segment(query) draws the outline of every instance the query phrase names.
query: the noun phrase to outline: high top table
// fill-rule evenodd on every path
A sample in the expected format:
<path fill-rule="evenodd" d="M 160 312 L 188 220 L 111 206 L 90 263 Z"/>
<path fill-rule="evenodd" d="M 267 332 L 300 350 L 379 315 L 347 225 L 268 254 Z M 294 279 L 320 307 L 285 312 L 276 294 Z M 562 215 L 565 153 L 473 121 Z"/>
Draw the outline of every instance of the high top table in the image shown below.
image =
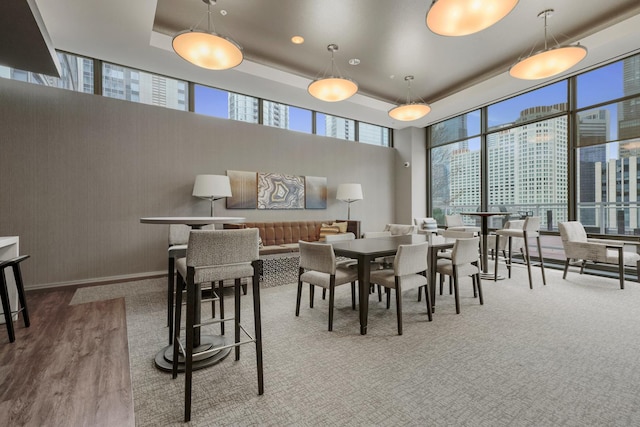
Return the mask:
<path fill-rule="evenodd" d="M 199 327 L 195 331 L 194 343 L 193 370 L 200 369 L 217 363 L 225 358 L 230 353 L 231 348 L 224 349 L 217 352 L 213 352 L 204 357 L 199 357 L 197 353 L 204 352 L 216 347 L 220 347 L 229 344 L 224 336 L 214 335 L 201 335 Z M 187 225 L 195 229 L 199 229 L 205 225 L 224 223 L 241 222 L 246 220 L 246 218 L 240 217 L 145 217 L 140 219 L 141 224 L 180 224 Z M 155 363 L 157 368 L 163 371 L 171 372 L 173 363 L 173 345 L 171 344 L 159 350 L 155 357 Z M 195 319 L 196 324 L 200 324 L 201 314 L 201 293 L 198 286 L 198 292 L 196 292 Z M 168 272 L 168 281 L 174 281 L 172 272 Z M 180 361 L 178 370 L 184 371 L 184 363 Z"/>
<path fill-rule="evenodd" d="M 500 276 L 496 276 L 488 271 L 488 254 L 487 247 L 488 225 L 488 218 L 492 216 L 501 216 L 510 215 L 510 212 L 461 212 L 461 215 L 478 216 L 481 218 L 482 249 L 481 253 L 483 264 L 483 270 L 480 278 L 493 280 L 496 279 L 503 279 L 504 277 Z M 497 261 L 497 247 L 496 249 L 496 263 Z"/>
<path fill-rule="evenodd" d="M 360 333 L 365 336 L 367 332 L 369 291 L 370 281 L 370 263 L 375 258 L 395 255 L 400 244 L 413 244 L 427 242 L 431 242 L 430 235 L 413 234 L 409 235 L 391 236 L 385 237 L 357 239 L 349 241 L 331 243 L 336 255 L 358 260 L 359 301 Z M 453 243 L 430 244 L 428 255 L 429 277 L 428 282 L 432 305 L 431 309 L 434 310 L 435 294 L 435 284 L 437 256 L 439 250 L 453 247 Z"/>

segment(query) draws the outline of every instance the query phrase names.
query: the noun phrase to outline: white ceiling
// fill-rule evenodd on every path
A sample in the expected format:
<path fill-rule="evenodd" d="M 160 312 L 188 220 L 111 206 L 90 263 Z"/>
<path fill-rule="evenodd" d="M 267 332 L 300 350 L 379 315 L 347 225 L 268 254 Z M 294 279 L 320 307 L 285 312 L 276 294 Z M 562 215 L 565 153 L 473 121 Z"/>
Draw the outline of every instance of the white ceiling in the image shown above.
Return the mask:
<path fill-rule="evenodd" d="M 202 0 L 35 0 L 55 48 L 203 84 L 390 127 L 423 126 L 549 82 L 527 82 L 510 78 L 508 69 L 519 57 L 534 48 L 543 48 L 545 22 L 536 16 L 543 10 L 553 8 L 555 12 L 549 23 L 549 30 L 562 44 L 579 42 L 590 50 L 587 59 L 555 80 L 616 58 L 640 51 L 640 0 L 521 0 L 507 17 L 489 29 L 466 37 L 442 37 L 431 32 L 425 25 L 425 16 L 431 0 L 219 0 L 212 8 L 215 31 L 236 40 L 244 49 L 245 61 L 234 70 L 212 71 L 200 69 L 179 58 L 170 48 L 172 34 L 192 27 L 202 20 L 198 28 L 207 30 L 206 5 Z M 330 42 L 340 45 L 335 57 L 340 70 L 360 84 L 359 93 L 347 101 L 332 104 L 319 101 L 307 94 L 306 87 L 331 61 L 326 47 Z M 388 117 L 387 111 L 406 97 L 405 75 L 415 75 L 411 95 L 421 97 L 432 106 L 432 112 L 423 119 L 411 123 L 397 122 Z M 307 40 L 302 46 L 289 42 L 292 35 L 302 35 Z M 361 60 L 360 66 L 351 66 L 346 62 L 353 57 Z"/>

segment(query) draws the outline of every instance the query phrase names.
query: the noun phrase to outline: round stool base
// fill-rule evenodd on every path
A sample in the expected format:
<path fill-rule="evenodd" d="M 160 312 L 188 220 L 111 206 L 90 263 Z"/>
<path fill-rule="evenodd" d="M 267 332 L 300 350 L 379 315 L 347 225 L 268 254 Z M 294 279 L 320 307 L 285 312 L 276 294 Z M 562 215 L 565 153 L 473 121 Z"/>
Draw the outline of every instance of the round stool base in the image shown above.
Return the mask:
<path fill-rule="evenodd" d="M 201 369 L 215 364 L 221 361 L 229 355 L 231 348 L 227 348 L 214 352 L 208 353 L 204 355 L 198 354 L 211 349 L 228 345 L 233 344 L 233 340 L 224 336 L 212 335 L 201 335 L 201 345 L 194 349 L 193 358 L 193 370 Z M 160 350 L 155 357 L 155 364 L 158 369 L 167 372 L 172 372 L 173 364 L 173 345 L 169 345 Z M 178 372 L 184 372 L 185 368 L 184 357 L 179 354 L 178 367 Z"/>

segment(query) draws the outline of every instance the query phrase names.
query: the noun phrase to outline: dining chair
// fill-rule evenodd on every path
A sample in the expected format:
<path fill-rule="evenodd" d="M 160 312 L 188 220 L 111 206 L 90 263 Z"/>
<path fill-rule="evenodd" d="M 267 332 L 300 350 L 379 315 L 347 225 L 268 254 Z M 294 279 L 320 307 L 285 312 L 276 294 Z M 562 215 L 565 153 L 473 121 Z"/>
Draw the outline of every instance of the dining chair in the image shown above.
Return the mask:
<path fill-rule="evenodd" d="M 371 270 L 378 270 L 390 266 L 393 262 L 394 257 L 381 257 L 374 259 L 371 263 Z M 375 238 L 388 237 L 392 236 L 390 229 L 385 231 L 371 231 L 363 233 L 363 238 Z M 378 284 L 378 300 L 382 302 L 382 287 Z M 374 292 L 374 284 L 370 284 L 370 293 Z"/>
<path fill-rule="evenodd" d="M 459 238 L 455 240 L 450 259 L 442 258 L 438 259 L 437 263 L 436 270 L 440 275 L 440 283 L 442 284 L 445 274 L 453 278 L 453 285 L 456 313 L 460 314 L 459 287 L 459 278 L 465 276 L 472 276 L 474 297 L 479 296 L 480 305 L 483 305 L 483 298 L 480 275 L 480 270 L 479 266 L 480 260 L 478 249 L 479 237 L 471 238 Z"/>
<path fill-rule="evenodd" d="M 254 343 L 256 348 L 256 357 L 258 384 L 258 394 L 262 395 L 264 391 L 260 302 L 259 265 L 258 229 L 239 229 L 237 230 L 194 230 L 190 231 L 186 257 L 176 260 L 179 288 L 186 287 L 186 308 L 185 345 L 179 340 L 180 334 L 182 295 L 181 288 L 176 293 L 174 347 L 172 373 L 173 378 L 177 378 L 179 355 L 183 354 L 185 365 L 185 422 L 190 420 L 191 412 L 192 377 L 194 358 L 194 342 L 197 334 L 201 334 L 201 329 L 208 325 L 232 321 L 234 325 L 234 340 L 225 340 L 224 348 L 235 347 L 235 361 L 240 360 L 240 345 Z M 196 314 L 200 312 L 198 293 L 199 285 L 218 282 L 226 280 L 234 280 L 235 306 L 234 316 L 217 318 L 204 321 Z M 250 277 L 252 281 L 254 332 L 253 336 L 240 324 L 241 316 L 240 297 L 241 279 Z M 219 351 L 219 347 L 206 350 L 210 352 Z M 241 330 L 247 338 L 241 341 Z M 197 353 L 199 359 L 204 353 Z"/>
<path fill-rule="evenodd" d="M 427 270 L 427 258 L 429 246 L 428 242 L 405 245 L 399 245 L 393 263 L 393 269 L 380 270 L 371 272 L 370 277 L 370 283 L 379 285 L 386 288 L 387 301 L 387 308 L 390 304 L 390 290 L 395 289 L 397 319 L 397 325 L 398 335 L 403 335 L 402 310 L 402 292 L 411 289 L 424 289 L 427 310 L 428 320 L 432 321 L 430 294 L 428 289 Z"/>
<path fill-rule="evenodd" d="M 351 241 L 356 239 L 355 233 L 350 232 L 338 234 L 325 236 L 325 243 L 332 243 L 346 241 Z M 349 258 L 341 259 L 336 261 L 337 266 L 357 268 L 357 261 Z M 323 288 L 322 293 L 322 299 L 324 300 L 326 297 L 326 288 Z"/>
<path fill-rule="evenodd" d="M 566 259 L 564 268 L 563 279 L 566 279 L 569 265 L 573 263 L 580 265 L 580 274 L 583 274 L 586 262 L 612 264 L 617 266 L 618 270 L 620 289 L 624 289 L 624 266 L 635 266 L 637 271 L 640 260 L 640 255 L 634 252 L 624 251 L 624 245 L 629 242 L 610 239 L 596 239 L 588 238 L 583 225 L 577 221 L 559 222 L 559 230 L 565 253 Z"/>
<path fill-rule="evenodd" d="M 18 313 L 22 312 L 23 321 L 25 327 L 30 327 L 30 322 L 21 270 L 20 266 L 22 262 L 30 257 L 30 255 L 22 255 L 8 260 L 0 261 L 0 297 L 2 305 L 6 327 L 10 343 L 15 342 L 15 332 L 13 322 L 13 317 Z M 12 270 L 17 292 L 19 307 L 12 311 L 8 290 L 8 283 L 6 273 L 7 268 Z"/>
<path fill-rule="evenodd" d="M 475 237 L 477 234 L 471 231 L 465 231 L 445 229 L 438 234 L 444 239 L 444 242 L 454 242 L 458 239 L 466 239 Z M 451 259 L 452 255 L 452 249 L 447 249 L 438 252 L 437 257 L 439 260 L 440 258 L 447 259 Z M 453 279 L 450 275 L 449 280 L 449 294 L 451 295 L 453 292 Z M 439 294 L 442 295 L 443 293 L 443 281 L 440 281 L 439 286 Z"/>
<path fill-rule="evenodd" d="M 453 214 L 451 215 L 445 215 L 445 229 L 452 231 L 457 231 L 472 232 L 476 234 L 474 235 L 479 235 L 481 231 L 481 227 L 465 225 L 461 214 Z"/>
<path fill-rule="evenodd" d="M 356 292 L 355 285 L 358 275 L 356 269 L 337 265 L 334 251 L 331 244 L 299 241 L 299 248 L 300 253 L 299 264 L 299 271 L 296 308 L 295 316 L 299 316 L 302 290 L 303 283 L 309 283 L 310 299 L 310 308 L 313 308 L 314 300 L 314 290 L 316 286 L 329 290 L 329 299 L 328 330 L 333 331 L 333 316 L 335 296 L 335 287 L 349 283 L 351 283 L 352 303 L 352 309 L 356 310 Z"/>
<path fill-rule="evenodd" d="M 519 237 L 514 237 L 511 239 L 503 239 L 499 240 L 499 246 L 496 247 L 496 234 L 489 234 L 487 237 L 487 250 L 492 252 L 492 258 L 494 258 L 496 263 L 498 263 L 500 252 L 508 269 L 508 277 L 511 278 L 511 263 L 512 257 L 507 255 L 507 253 L 520 253 L 524 260 L 524 239 Z M 504 223 L 503 229 L 511 229 L 522 230 L 524 225 L 524 220 L 509 220 Z"/>
<path fill-rule="evenodd" d="M 544 261 L 540 241 L 540 233 L 539 233 L 541 217 L 529 217 L 525 218 L 522 229 L 503 229 L 495 231 L 496 239 L 496 247 L 499 247 L 501 237 L 509 238 L 509 246 L 513 248 L 513 244 L 512 240 L 515 238 L 523 238 L 522 242 L 524 247 L 524 258 L 527 266 L 530 289 L 533 289 L 531 267 L 532 263 L 530 257 L 528 242 L 528 238 L 535 238 L 536 240 L 539 258 L 539 265 L 542 273 L 543 285 L 546 285 L 546 281 L 544 269 Z M 495 262 L 494 282 L 498 280 L 498 269 L 499 263 Z M 509 251 L 508 266 L 511 267 L 512 263 L 512 251 Z"/>
<path fill-rule="evenodd" d="M 437 221 L 431 217 L 427 217 L 423 218 L 413 218 L 414 224 L 417 228 L 417 233 L 422 234 L 437 233 L 438 231 Z"/>

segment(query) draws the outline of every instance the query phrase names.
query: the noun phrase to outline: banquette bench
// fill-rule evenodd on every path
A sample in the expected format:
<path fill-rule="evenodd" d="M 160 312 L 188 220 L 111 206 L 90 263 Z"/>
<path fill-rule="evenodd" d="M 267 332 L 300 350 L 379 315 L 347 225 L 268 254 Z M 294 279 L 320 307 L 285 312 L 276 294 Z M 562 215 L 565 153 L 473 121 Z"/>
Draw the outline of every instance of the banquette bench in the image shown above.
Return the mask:
<path fill-rule="evenodd" d="M 311 242 L 320 241 L 323 234 L 331 229 L 336 227 L 324 227 L 322 225 L 331 226 L 335 223 L 346 223 L 346 232 L 351 232 L 360 237 L 360 221 L 346 220 L 315 220 L 313 221 L 293 221 L 271 222 L 248 222 L 242 223 L 224 224 L 224 229 L 251 228 L 258 228 L 262 243 L 260 249 L 260 256 L 283 254 L 288 254 L 299 251 L 298 242 L 299 240 Z"/>

